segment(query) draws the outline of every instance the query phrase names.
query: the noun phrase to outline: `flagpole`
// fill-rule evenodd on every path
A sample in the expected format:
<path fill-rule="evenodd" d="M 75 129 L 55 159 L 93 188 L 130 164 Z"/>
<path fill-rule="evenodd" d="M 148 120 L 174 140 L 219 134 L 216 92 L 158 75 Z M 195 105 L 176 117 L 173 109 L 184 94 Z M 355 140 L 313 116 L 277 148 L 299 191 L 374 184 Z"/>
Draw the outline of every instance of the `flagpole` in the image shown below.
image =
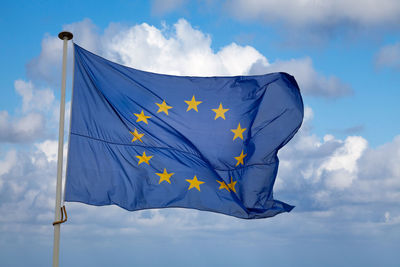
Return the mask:
<path fill-rule="evenodd" d="M 57 173 L 56 191 L 55 210 L 55 222 L 60 221 L 61 217 L 61 196 L 62 180 L 63 158 L 64 129 L 65 109 L 65 99 L 66 77 L 67 50 L 68 40 L 73 39 L 73 34 L 69 32 L 64 31 L 59 33 L 58 37 L 63 41 L 63 48 L 62 71 L 61 93 L 60 108 L 59 137 L 58 144 L 58 150 Z M 60 234 L 60 223 L 54 224 L 54 232 L 53 255 L 53 267 L 59 267 L 59 256 Z"/>

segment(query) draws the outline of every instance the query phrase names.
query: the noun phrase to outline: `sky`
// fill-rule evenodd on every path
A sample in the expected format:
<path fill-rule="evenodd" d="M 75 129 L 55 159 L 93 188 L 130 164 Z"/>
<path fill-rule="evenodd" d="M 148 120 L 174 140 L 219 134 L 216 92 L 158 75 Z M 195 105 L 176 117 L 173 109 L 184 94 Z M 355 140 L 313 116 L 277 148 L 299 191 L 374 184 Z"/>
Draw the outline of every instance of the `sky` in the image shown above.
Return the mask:
<path fill-rule="evenodd" d="M 292 212 L 267 219 L 245 220 L 218 214 L 187 209 L 166 209 L 129 212 L 115 206 L 95 207 L 77 203 L 66 203 L 69 219 L 61 228 L 60 266 L 364 266 L 400 266 L 400 122 L 400 2 L 396 0 L 328 0 L 324 1 L 254 0 L 179 0 L 121 1 L 2 1 L 0 28 L 3 37 L 0 43 L 0 228 L 0 266 L 50 266 L 52 261 L 53 227 L 61 75 L 62 41 L 56 37 L 61 30 L 70 30 L 74 35 L 74 42 L 99 55 L 124 65 L 148 71 L 178 75 L 210 76 L 227 75 L 249 75 L 283 71 L 294 75 L 302 92 L 305 108 L 304 122 L 297 135 L 279 152 L 280 166 L 274 189 L 274 198 L 296 206 Z M 72 71 L 72 42 L 69 42 L 67 86 L 66 133 L 69 123 Z"/>

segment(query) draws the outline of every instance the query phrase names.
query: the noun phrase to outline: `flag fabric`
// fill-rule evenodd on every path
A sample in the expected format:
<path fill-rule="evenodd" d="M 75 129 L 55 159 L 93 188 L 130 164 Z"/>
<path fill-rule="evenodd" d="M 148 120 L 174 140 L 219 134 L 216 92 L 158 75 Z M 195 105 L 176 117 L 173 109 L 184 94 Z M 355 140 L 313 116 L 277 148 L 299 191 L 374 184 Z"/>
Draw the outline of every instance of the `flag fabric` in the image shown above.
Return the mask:
<path fill-rule="evenodd" d="M 164 75 L 137 70 L 114 63 L 92 53 L 75 44 L 75 61 L 70 133 L 65 194 L 65 201 L 78 202 L 99 206 L 106 205 L 117 205 L 130 211 L 155 208 L 178 207 L 210 211 L 247 219 L 270 217 L 282 212 L 289 212 L 294 207 L 273 198 L 273 187 L 278 171 L 277 151 L 294 136 L 302 123 L 304 111 L 300 91 L 294 78 L 286 73 L 275 73 L 263 75 L 224 77 L 196 77 Z"/>

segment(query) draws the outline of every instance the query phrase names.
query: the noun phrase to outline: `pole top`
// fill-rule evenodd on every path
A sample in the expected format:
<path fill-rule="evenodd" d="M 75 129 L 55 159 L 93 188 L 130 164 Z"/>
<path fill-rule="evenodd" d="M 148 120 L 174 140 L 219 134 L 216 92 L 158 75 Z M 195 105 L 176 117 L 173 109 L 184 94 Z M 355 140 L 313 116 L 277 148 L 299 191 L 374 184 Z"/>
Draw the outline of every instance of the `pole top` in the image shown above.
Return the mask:
<path fill-rule="evenodd" d="M 64 38 L 67 38 L 67 40 L 71 40 L 73 38 L 73 34 L 71 32 L 65 31 L 63 31 L 58 34 L 59 39 L 64 40 Z"/>

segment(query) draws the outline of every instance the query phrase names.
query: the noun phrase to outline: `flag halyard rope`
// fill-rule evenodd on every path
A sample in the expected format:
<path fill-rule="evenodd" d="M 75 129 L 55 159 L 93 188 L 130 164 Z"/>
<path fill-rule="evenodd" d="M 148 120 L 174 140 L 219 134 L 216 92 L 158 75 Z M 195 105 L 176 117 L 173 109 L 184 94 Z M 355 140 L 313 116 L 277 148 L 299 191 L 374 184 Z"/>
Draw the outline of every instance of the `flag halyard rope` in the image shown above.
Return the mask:
<path fill-rule="evenodd" d="M 67 214 L 66 209 L 64 204 L 61 208 L 61 220 L 55 221 L 53 222 L 53 226 L 57 224 L 61 224 L 66 222 L 67 220 Z M 64 215 L 65 213 L 65 217 L 64 219 Z"/>

